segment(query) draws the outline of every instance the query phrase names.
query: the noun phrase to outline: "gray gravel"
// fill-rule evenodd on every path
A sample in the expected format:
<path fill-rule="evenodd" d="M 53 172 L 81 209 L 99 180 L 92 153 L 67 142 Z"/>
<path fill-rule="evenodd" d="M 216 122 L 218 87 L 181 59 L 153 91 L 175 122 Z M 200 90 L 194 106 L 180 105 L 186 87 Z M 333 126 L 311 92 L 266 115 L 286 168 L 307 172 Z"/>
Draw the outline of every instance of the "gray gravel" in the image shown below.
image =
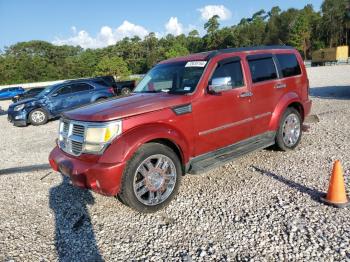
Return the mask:
<path fill-rule="evenodd" d="M 0 261 L 56 261 L 142 260 L 157 261 L 161 260 L 206 261 L 212 260 L 243 261 L 252 260 L 263 261 L 280 260 L 329 261 L 350 261 L 350 209 L 335 209 L 319 203 L 318 199 L 321 193 L 326 191 L 333 161 L 341 159 L 346 175 L 346 183 L 349 190 L 350 160 L 349 156 L 350 136 L 350 66 L 308 68 L 314 99 L 313 114 L 317 114 L 321 122 L 311 125 L 311 131 L 303 136 L 301 145 L 294 151 L 285 153 L 268 150 L 254 153 L 205 174 L 196 176 L 185 176 L 176 199 L 163 211 L 153 214 L 139 214 L 124 206 L 115 199 L 102 196 L 73 187 L 58 174 L 52 173 L 45 177 L 50 171 L 47 164 L 47 157 L 54 145 L 57 129 L 57 121 L 53 121 L 42 127 L 17 128 L 10 125 L 1 111 L 7 109 L 8 103 L 0 101 L 0 156 Z"/>

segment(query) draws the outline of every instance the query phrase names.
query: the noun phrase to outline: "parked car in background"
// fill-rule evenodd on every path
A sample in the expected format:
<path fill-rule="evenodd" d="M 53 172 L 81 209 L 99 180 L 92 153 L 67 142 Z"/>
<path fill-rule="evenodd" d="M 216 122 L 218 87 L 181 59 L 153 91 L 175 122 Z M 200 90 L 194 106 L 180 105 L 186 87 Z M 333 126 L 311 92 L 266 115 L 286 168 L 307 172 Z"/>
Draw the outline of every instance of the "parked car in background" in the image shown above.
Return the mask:
<path fill-rule="evenodd" d="M 132 93 L 136 86 L 136 81 L 134 80 L 130 80 L 132 81 L 120 81 L 116 82 L 117 89 L 116 87 L 116 92 L 118 95 L 122 95 L 124 96 L 129 94 Z"/>
<path fill-rule="evenodd" d="M 27 90 L 26 89 L 24 93 L 20 94 L 17 95 L 12 98 L 12 100 L 14 103 L 19 101 L 20 100 L 21 100 L 34 97 L 39 94 L 39 93 L 45 89 L 45 87 L 39 87 L 35 88 L 32 88 Z"/>
<path fill-rule="evenodd" d="M 8 111 L 8 120 L 16 126 L 25 126 L 29 123 L 36 125 L 41 125 L 46 123 L 50 119 L 58 117 L 62 112 L 91 103 L 109 98 L 115 96 L 114 88 L 110 86 L 98 84 L 97 79 L 80 79 L 76 80 L 66 81 L 62 83 L 53 85 L 46 88 L 34 97 L 22 100 L 19 101 L 10 105 Z"/>
<path fill-rule="evenodd" d="M 13 97 L 24 93 L 26 91 L 21 87 L 13 87 L 9 88 L 5 88 L 0 90 L 0 100 L 3 100 L 12 99 Z"/>
<path fill-rule="evenodd" d="M 201 173 L 226 163 L 247 153 L 274 145 L 284 151 L 295 149 L 301 140 L 304 120 L 311 110 L 311 101 L 308 94 L 309 84 L 305 67 L 301 56 L 294 48 L 285 46 L 268 46 L 264 47 L 226 49 L 190 55 L 161 62 L 149 71 L 130 96 L 77 109 L 64 113 L 60 121 L 57 145 L 50 154 L 49 159 L 52 169 L 70 177 L 73 184 L 79 187 L 91 189 L 102 194 L 112 196 L 118 195 L 122 202 L 141 212 L 154 212 L 166 206 L 177 193 L 182 175 L 186 173 Z"/>
<path fill-rule="evenodd" d="M 114 77 L 112 76 L 103 76 L 95 78 L 95 81 L 100 84 L 103 85 L 111 86 L 114 88 L 116 96 L 117 95 L 127 95 L 131 93 L 134 89 L 136 85 L 136 81 L 135 80 L 127 81 L 115 81 Z"/>

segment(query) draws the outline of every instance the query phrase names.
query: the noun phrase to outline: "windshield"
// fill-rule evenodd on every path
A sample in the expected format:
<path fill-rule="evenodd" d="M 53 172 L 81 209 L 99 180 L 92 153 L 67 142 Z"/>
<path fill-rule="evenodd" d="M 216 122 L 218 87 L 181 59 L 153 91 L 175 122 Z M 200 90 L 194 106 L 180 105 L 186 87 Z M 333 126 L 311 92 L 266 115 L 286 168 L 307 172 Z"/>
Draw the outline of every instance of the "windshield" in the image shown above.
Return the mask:
<path fill-rule="evenodd" d="M 194 91 L 201 77 L 205 67 L 207 61 L 194 61 L 190 62 L 179 62 L 168 64 L 162 64 L 155 67 L 149 71 L 149 72 L 137 86 L 133 92 L 140 93 L 150 93 L 165 92 L 170 93 L 183 94 L 190 93 Z"/>
<path fill-rule="evenodd" d="M 42 91 L 38 94 L 35 96 L 40 97 L 45 96 L 52 92 L 52 91 L 56 89 L 56 87 L 60 85 L 61 84 L 55 84 L 47 87 Z"/>

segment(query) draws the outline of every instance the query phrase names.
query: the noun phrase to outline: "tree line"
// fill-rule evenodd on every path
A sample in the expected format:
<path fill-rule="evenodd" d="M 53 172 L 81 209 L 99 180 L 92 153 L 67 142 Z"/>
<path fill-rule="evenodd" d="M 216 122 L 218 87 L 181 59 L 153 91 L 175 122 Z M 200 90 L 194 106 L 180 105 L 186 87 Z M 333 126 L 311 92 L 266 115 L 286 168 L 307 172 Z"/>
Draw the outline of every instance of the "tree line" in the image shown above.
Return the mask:
<path fill-rule="evenodd" d="M 322 48 L 349 44 L 350 36 L 350 0 L 324 0 L 320 11 L 315 11 L 312 5 L 307 5 L 301 9 L 292 8 L 282 11 L 277 5 L 268 11 L 260 10 L 250 17 L 241 19 L 240 23 L 230 26 L 220 27 L 219 16 L 213 16 L 204 25 L 206 34 L 202 37 L 196 29 L 185 35 L 176 36 L 169 34 L 159 39 L 152 32 L 143 39 L 136 36 L 131 38 L 125 38 L 111 46 L 97 49 L 83 49 L 79 47 L 65 45 L 60 47 L 44 41 L 37 41 L 21 42 L 4 48 L 0 54 L 0 84 L 7 84 L 87 77 L 99 75 L 115 75 L 121 78 L 125 78 L 131 74 L 141 74 L 146 72 L 158 62 L 165 59 L 204 51 L 224 48 L 263 45 L 290 45 L 298 49 L 305 59 L 310 59 L 312 51 Z"/>

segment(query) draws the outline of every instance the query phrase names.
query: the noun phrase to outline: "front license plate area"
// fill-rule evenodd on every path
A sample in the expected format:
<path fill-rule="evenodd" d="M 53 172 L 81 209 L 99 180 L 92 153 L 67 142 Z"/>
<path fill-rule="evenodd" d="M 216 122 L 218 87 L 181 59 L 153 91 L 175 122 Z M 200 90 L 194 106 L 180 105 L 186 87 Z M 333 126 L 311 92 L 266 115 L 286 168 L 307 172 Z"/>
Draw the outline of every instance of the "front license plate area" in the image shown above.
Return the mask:
<path fill-rule="evenodd" d="M 71 168 L 64 163 L 60 163 L 62 164 L 59 164 L 59 168 L 58 168 L 61 173 L 66 176 L 70 176 L 71 174 Z"/>

